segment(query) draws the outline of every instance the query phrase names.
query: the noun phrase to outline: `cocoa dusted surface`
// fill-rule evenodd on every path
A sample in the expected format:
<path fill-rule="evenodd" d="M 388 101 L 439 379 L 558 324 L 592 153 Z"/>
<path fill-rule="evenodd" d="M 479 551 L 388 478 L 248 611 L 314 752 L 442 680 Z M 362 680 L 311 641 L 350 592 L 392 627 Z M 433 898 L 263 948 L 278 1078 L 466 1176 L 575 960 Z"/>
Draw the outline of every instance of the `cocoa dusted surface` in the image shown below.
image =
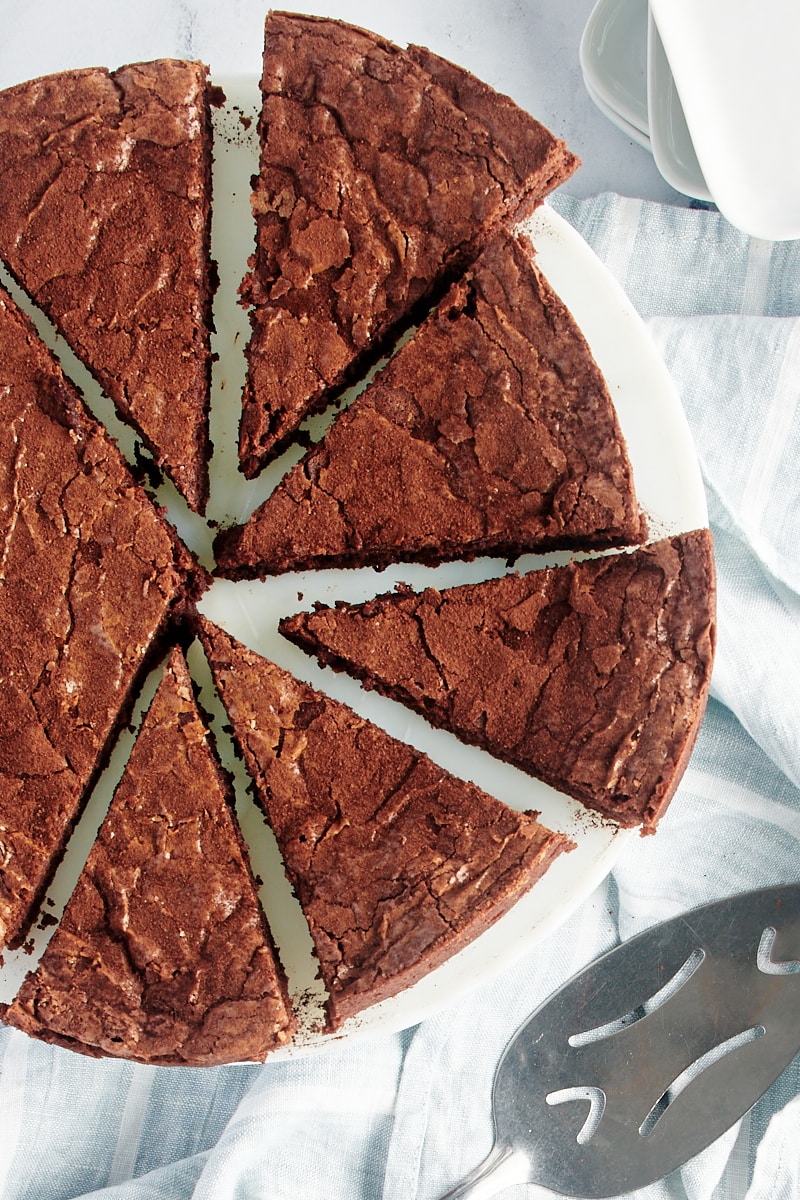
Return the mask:
<path fill-rule="evenodd" d="M 611 398 L 599 369 L 571 315 L 534 266 L 531 246 L 502 231 L 495 234 L 474 265 L 353 404 L 335 420 L 323 440 L 296 465 L 244 526 L 221 532 L 214 544 L 219 571 L 231 579 L 323 566 L 383 566 L 398 559 L 431 562 L 489 554 L 513 558 L 529 550 L 559 547 L 589 548 L 640 542 L 645 537 L 627 453 Z"/>
<path fill-rule="evenodd" d="M 253 307 L 248 373 L 240 433 L 240 459 L 243 472 L 251 478 L 287 444 L 306 415 L 319 409 L 381 353 L 416 308 L 475 255 L 485 234 L 500 222 L 520 218 L 575 170 L 579 161 L 536 120 L 466 72 L 417 47 L 405 51 L 374 34 L 334 20 L 273 12 L 266 20 L 262 82 L 261 161 L 252 201 L 257 224 L 256 251 L 242 286 L 243 299 Z"/>
<path fill-rule="evenodd" d="M 710 532 L 701 529 L 628 552 L 444 590 L 401 591 L 358 605 L 339 604 L 282 620 L 281 632 L 324 663 L 354 674 L 366 684 L 419 712 L 431 722 L 538 777 L 624 825 L 641 825 L 643 832 L 653 832 L 673 795 L 694 743 L 707 699 L 715 641 L 715 580 Z"/>
<path fill-rule="evenodd" d="M 173 612 L 182 605 L 187 587 L 196 593 L 205 583 L 199 571 L 191 584 L 193 563 L 142 490 L 136 487 L 112 440 L 88 415 L 78 395 L 8 295 L 0 290 L 0 623 L 3 629 L 0 665 L 0 945 L 20 943 L 81 806 L 84 794 L 103 765 L 117 728 L 125 719 L 138 681 Z"/>
<path fill-rule="evenodd" d="M 157 460 L 195 510 L 204 511 L 208 493 L 208 415 L 211 359 L 209 341 L 215 270 L 209 259 L 211 171 L 210 103 L 219 99 L 202 64 L 170 60 L 125 66 L 112 74 L 101 67 L 65 72 L 24 83 L 0 93 L 0 254 L 24 290 L 40 306 L 115 403 L 122 417 L 136 428 Z"/>
<path fill-rule="evenodd" d="M 217 760 L 197 706 L 184 657 L 175 649 L 145 719 L 125 771 L 61 922 L 35 971 L 28 975 L 4 1020 L 34 1036 L 93 1055 L 110 1055 L 151 1063 L 198 1066 L 248 1060 L 259 1061 L 289 1037 L 293 1024 L 283 972 L 276 960 L 233 813 L 231 788 Z"/>
<path fill-rule="evenodd" d="M 556 855 L 572 846 L 568 839 L 539 825 L 534 814 L 517 813 L 470 784 L 452 777 L 431 760 L 249 650 L 202 618 L 200 634 L 238 743 L 280 847 L 310 927 L 329 997 L 328 1016 L 331 1027 L 416 981 L 493 923 L 540 877 Z"/>

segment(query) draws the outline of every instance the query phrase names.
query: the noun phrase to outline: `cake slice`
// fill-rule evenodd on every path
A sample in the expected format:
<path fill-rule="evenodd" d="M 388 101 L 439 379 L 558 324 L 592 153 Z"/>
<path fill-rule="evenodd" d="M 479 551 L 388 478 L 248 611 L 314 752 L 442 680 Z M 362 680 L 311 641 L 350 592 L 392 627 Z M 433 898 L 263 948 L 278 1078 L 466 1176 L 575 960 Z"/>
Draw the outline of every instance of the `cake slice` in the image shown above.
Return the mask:
<path fill-rule="evenodd" d="M 572 845 L 566 837 L 543 828 L 532 813 L 515 812 L 472 785 L 455 778 L 418 752 L 244 647 L 220 629 L 201 619 L 200 635 L 237 742 L 255 784 L 256 793 L 277 838 L 286 869 L 308 920 L 329 998 L 327 1010 L 330 1027 L 414 983 L 487 928 L 529 889 L 559 853 Z"/>
<path fill-rule="evenodd" d="M 280 624 L 283 634 L 326 664 L 345 670 L 471 744 L 478 745 L 625 826 L 642 825 L 642 832 L 653 832 L 679 782 L 697 734 L 708 694 L 715 639 L 715 587 L 711 535 L 700 529 L 637 549 L 523 575 L 511 574 L 482 583 L 416 593 L 405 589 L 360 605 L 341 604 L 288 618 Z"/>
<path fill-rule="evenodd" d="M 625 445 L 607 386 L 575 321 L 535 266 L 530 245 L 502 231 L 494 235 L 477 261 L 354 403 L 334 421 L 323 440 L 296 465 L 244 526 L 221 532 L 215 546 L 219 572 L 234 579 L 323 566 L 383 566 L 398 559 L 431 562 L 489 554 L 513 558 L 526 551 L 557 547 L 593 547 L 640 542 L 644 533 Z"/>
<path fill-rule="evenodd" d="M 87 414 L 77 393 L 8 295 L 0 290 L 0 624 L 4 632 L 0 646 L 0 946 L 19 944 L 65 844 L 85 794 L 103 765 L 118 727 L 125 721 L 141 676 L 170 619 L 181 608 L 188 591 L 196 594 L 205 580 L 144 492 L 136 487 L 112 440 Z"/>
<path fill-rule="evenodd" d="M 113 73 L 100 68 L 64 72 L 21 84 L 0 94 L 0 258 L 113 400 L 122 418 L 132 425 L 192 508 L 203 512 L 208 494 L 210 348 L 209 339 L 214 273 L 209 258 L 211 171 L 210 102 L 216 98 L 204 66 L 191 62 L 161 60 L 127 66 Z"/>
<path fill-rule="evenodd" d="M 196 1066 L 264 1059 L 268 1052 L 286 1041 L 293 1026 L 285 980 L 270 939 L 233 813 L 230 783 L 219 764 L 195 699 L 183 653 L 175 648 L 142 726 L 124 773 L 61 922 L 36 969 L 27 976 L 4 1020 L 40 1039 L 97 1056 L 112 1055 L 144 1062 Z"/>
<path fill-rule="evenodd" d="M 287 444 L 304 418 L 322 407 L 385 349 L 417 307 L 472 259 L 486 234 L 500 223 L 520 218 L 574 171 L 579 161 L 537 121 L 462 69 L 415 48 L 406 51 L 374 34 L 336 20 L 271 11 L 266 20 L 262 78 L 261 157 L 252 202 L 257 224 L 256 248 L 241 293 L 253 310 L 240 436 L 240 464 L 250 478 Z"/>

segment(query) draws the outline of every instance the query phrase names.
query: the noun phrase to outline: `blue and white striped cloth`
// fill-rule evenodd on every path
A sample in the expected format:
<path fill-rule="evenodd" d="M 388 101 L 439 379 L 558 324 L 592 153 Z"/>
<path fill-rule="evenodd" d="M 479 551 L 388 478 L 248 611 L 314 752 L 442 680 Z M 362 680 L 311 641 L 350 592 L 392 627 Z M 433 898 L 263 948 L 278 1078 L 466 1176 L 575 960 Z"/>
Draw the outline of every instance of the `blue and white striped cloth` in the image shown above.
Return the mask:
<path fill-rule="evenodd" d="M 679 389 L 698 446 L 716 542 L 719 579 L 719 643 L 711 704 L 689 769 L 656 838 L 632 839 L 611 876 L 561 929 L 509 970 L 438 1016 L 402 1034 L 346 1045 L 295 1062 L 201 1070 L 154 1068 L 91 1060 L 37 1044 L 16 1031 L 0 1030 L 0 1197 L 15 1200 L 428 1200 L 438 1196 L 487 1154 L 492 1138 L 489 1097 L 496 1062 L 518 1023 L 582 964 L 651 923 L 713 898 L 800 877 L 800 269 L 800 243 L 773 244 L 747 239 L 710 211 L 674 208 L 608 195 L 582 202 L 558 195 L 552 203 L 595 249 L 645 318 Z M 800 1193 L 800 1058 L 741 1123 L 679 1173 L 641 1192 L 649 1200 L 796 1200 Z M 510 1200 L 536 1195 L 535 1187 L 515 1186 L 502 1192 Z"/>

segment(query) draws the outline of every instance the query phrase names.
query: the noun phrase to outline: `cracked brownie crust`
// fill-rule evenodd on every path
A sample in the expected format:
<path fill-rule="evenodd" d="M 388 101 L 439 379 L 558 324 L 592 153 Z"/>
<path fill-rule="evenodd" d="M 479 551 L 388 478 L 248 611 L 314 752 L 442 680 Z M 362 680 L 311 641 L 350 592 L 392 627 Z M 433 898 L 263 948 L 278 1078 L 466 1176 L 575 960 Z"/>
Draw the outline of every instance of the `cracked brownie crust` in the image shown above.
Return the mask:
<path fill-rule="evenodd" d="M 674 793 L 696 738 L 708 694 L 715 641 L 715 583 L 710 533 L 702 529 L 633 551 L 449 589 L 389 594 L 361 605 L 340 604 L 283 620 L 281 633 L 326 664 L 345 670 L 471 744 L 476 744 L 626 826 L 641 825 L 643 832 L 653 832 Z"/>
<path fill-rule="evenodd" d="M 33 330 L 5 292 L 0 291 L 0 622 L 4 631 L 0 652 L 0 943 L 19 944 L 78 814 L 84 794 L 104 764 L 109 745 L 126 716 L 133 693 L 171 615 L 183 602 L 193 564 L 142 490 L 135 486 L 113 442 L 85 411 L 81 401 Z"/>
<path fill-rule="evenodd" d="M 109 809 L 60 925 L 37 968 L 27 978 L 4 1019 L 33 1036 L 93 1055 L 112 1055 L 145 1062 L 200 1066 L 262 1058 L 287 1039 L 293 1027 L 285 982 L 271 944 L 233 814 L 231 789 L 210 745 L 209 736 L 196 705 L 186 663 L 180 651 L 174 650 Z"/>
<path fill-rule="evenodd" d="M 200 634 L 238 743 L 284 857 L 285 866 L 309 922 L 329 999 L 329 1027 L 414 983 L 493 923 L 540 877 L 558 853 L 571 847 L 569 840 L 542 827 L 531 813 L 515 812 L 472 785 L 455 778 L 421 754 L 249 650 L 202 618 Z"/>
<path fill-rule="evenodd" d="M 500 222 L 520 218 L 575 170 L 579 161 L 536 120 L 466 72 L 417 47 L 405 51 L 374 34 L 334 20 L 272 12 L 266 20 L 262 83 L 261 158 L 252 203 L 257 225 L 256 251 L 241 290 L 253 324 L 240 435 L 241 470 L 250 478 L 286 445 L 305 416 L 323 406 L 385 349 L 398 328 L 432 292 L 473 258 L 486 234 Z"/>
<path fill-rule="evenodd" d="M 352 405 L 335 420 L 322 442 L 299 462 L 245 525 L 219 534 L 215 546 L 219 572 L 236 579 L 320 566 L 382 566 L 399 559 L 433 562 L 485 554 L 513 557 L 532 549 L 618 545 L 641 542 L 644 533 L 625 445 L 606 383 L 573 319 L 532 262 L 532 247 L 507 234 L 497 233 L 465 276 Z"/>
<path fill-rule="evenodd" d="M 217 98 L 202 64 L 170 60 L 130 65 L 112 73 L 100 68 L 66 72 L 20 84 L 0 94 L 0 254 L 22 287 L 43 310 L 113 400 L 123 419 L 132 424 L 192 507 L 204 512 L 208 489 L 211 299 L 216 275 L 209 258 L 211 171 L 210 103 Z"/>

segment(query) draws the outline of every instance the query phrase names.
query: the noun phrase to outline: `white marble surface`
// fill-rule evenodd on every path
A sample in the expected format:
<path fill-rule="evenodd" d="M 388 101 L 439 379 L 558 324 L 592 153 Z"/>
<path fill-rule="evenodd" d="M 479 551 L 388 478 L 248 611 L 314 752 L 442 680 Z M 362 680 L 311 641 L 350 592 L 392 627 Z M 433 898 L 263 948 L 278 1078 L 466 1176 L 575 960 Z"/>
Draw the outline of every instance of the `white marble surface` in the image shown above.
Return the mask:
<path fill-rule="evenodd" d="M 307 0 L 295 10 L 333 16 L 368 27 L 402 44 L 418 42 L 464 66 L 509 95 L 566 140 L 584 164 L 564 189 L 581 198 L 605 190 L 681 205 L 690 203 L 662 180 L 649 153 L 623 135 L 595 107 L 584 89 L 578 57 L 580 37 L 595 0 L 375 0 Z M 57 70 L 98 64 L 114 68 L 128 62 L 166 56 L 201 58 L 219 75 L 259 73 L 263 22 L 269 0 L 40 0 L 24 6 L 17 0 L 0 0 L 0 87 Z"/>

